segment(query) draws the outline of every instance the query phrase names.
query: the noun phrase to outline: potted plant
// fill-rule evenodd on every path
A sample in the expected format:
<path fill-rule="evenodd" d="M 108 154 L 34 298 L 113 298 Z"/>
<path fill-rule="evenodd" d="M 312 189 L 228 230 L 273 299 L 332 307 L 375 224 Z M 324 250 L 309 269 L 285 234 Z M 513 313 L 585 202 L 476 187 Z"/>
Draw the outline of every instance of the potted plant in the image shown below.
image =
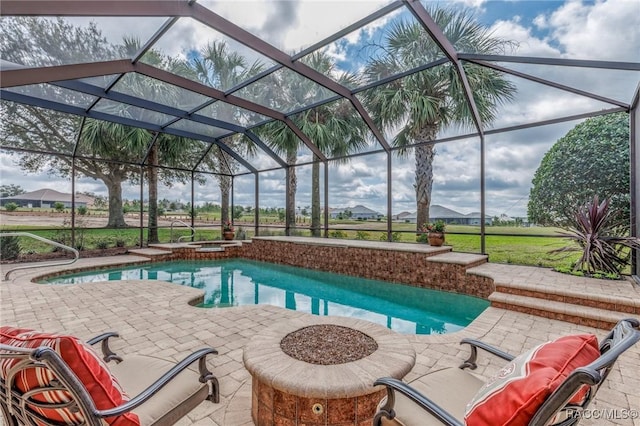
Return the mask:
<path fill-rule="evenodd" d="M 223 236 L 224 240 L 233 240 L 235 235 L 235 230 L 233 224 L 229 221 L 223 223 Z"/>
<path fill-rule="evenodd" d="M 429 245 L 438 247 L 443 245 L 445 241 L 445 231 L 446 225 L 444 221 L 439 220 L 434 223 L 428 223 L 423 226 L 427 232 L 427 237 Z"/>

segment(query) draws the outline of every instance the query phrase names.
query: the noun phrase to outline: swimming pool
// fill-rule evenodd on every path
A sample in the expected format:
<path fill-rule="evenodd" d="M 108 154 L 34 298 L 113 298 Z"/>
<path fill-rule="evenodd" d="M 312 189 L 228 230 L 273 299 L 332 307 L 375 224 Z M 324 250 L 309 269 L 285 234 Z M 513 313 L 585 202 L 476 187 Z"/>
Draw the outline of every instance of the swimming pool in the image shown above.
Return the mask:
<path fill-rule="evenodd" d="M 267 304 L 324 316 L 328 315 L 354 317 L 384 325 L 395 331 L 410 334 L 439 334 L 457 331 L 466 326 L 489 306 L 489 302 L 479 298 L 398 284 L 300 268 L 242 259 L 212 261 L 180 261 L 148 264 L 140 266 L 86 272 L 52 278 L 43 282 L 54 284 L 73 284 L 89 282 L 136 279 L 160 280 L 201 289 L 205 292 L 203 304 L 197 305 L 204 308 L 219 308 L 244 305 Z"/>

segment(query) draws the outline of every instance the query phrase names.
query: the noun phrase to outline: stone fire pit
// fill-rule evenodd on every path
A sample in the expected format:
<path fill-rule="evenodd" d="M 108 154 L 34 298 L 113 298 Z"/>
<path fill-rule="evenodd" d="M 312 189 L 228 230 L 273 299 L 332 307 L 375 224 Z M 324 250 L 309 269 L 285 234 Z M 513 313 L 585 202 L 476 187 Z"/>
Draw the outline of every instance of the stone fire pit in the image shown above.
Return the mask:
<path fill-rule="evenodd" d="M 255 425 L 292 424 L 310 424 L 337 425 L 370 423 L 375 413 L 377 404 L 386 394 L 383 387 L 373 387 L 373 383 L 377 378 L 388 376 L 402 379 L 415 365 L 415 351 L 405 336 L 397 334 L 382 326 L 361 320 L 339 317 L 305 316 L 273 325 L 250 341 L 244 349 L 244 364 L 252 376 L 252 417 Z"/>

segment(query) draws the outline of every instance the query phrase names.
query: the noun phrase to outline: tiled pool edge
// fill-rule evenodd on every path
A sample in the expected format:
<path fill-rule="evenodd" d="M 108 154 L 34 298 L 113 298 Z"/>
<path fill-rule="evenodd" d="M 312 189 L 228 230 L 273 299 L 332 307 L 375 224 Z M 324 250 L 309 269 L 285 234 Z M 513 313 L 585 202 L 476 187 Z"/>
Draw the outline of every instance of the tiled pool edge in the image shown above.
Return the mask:
<path fill-rule="evenodd" d="M 493 307 L 530 314 L 603 329 L 608 329 L 620 319 L 640 314 L 640 290 L 631 297 L 616 296 L 568 289 L 565 283 L 577 279 L 542 268 L 520 267 L 530 275 L 540 279 L 533 279 L 502 271 L 510 266 L 486 263 L 486 256 L 473 254 L 452 252 L 450 247 L 436 248 L 425 245 L 300 237 L 257 237 L 250 241 L 245 241 L 226 247 L 224 251 L 197 251 L 197 245 L 187 244 L 166 244 L 146 256 L 141 253 L 126 265 L 132 265 L 153 262 L 179 260 L 209 260 L 241 258 L 380 280 L 407 284 L 419 287 L 469 295 L 488 299 Z M 103 269 L 119 265 L 111 265 L 55 268 L 55 272 L 46 275 L 40 274 L 38 278 L 55 276 L 68 271 L 81 272 L 90 269 Z M 190 303 L 197 305 L 197 298 Z"/>
<path fill-rule="evenodd" d="M 198 251 L 197 246 L 184 244 L 164 245 L 162 250 L 156 250 L 146 257 L 153 261 L 194 260 L 213 260 L 233 258 L 241 258 L 297 267 L 410 285 L 425 288 L 475 296 L 485 299 L 495 290 L 492 278 L 483 276 L 468 274 L 467 269 L 486 263 L 487 257 L 483 255 L 451 252 L 451 247 L 432 247 L 425 245 L 364 241 L 358 241 L 296 237 L 255 237 L 253 240 L 227 247 L 222 251 Z M 145 256 L 144 251 L 134 251 L 140 255 Z"/>

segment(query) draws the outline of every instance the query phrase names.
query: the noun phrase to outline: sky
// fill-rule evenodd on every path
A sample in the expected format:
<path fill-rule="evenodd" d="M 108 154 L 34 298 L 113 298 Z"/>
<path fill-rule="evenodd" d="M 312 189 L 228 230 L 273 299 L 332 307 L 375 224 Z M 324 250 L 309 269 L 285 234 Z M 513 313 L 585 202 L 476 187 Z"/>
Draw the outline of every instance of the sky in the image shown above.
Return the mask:
<path fill-rule="evenodd" d="M 452 7 L 464 7 L 473 11 L 478 21 L 491 29 L 493 35 L 513 41 L 511 55 L 614 61 L 640 62 L 640 0 L 558 1 L 516 1 L 459 0 L 436 3 Z M 389 3 L 363 0 L 339 1 L 314 0 L 304 1 L 215 1 L 203 0 L 199 2 L 287 53 L 298 52 Z M 569 122 L 560 124 L 486 136 L 486 212 L 491 215 L 525 216 L 532 178 L 543 156 L 555 142 L 579 122 Z M 480 211 L 480 139 L 473 138 L 437 145 L 434 167 L 433 203 L 465 213 Z M 608 108 L 612 105 L 512 77 L 517 90 L 514 100 L 500 108 L 495 121 L 488 128 L 499 128 Z M 386 154 L 355 157 L 350 162 L 329 167 L 330 207 L 364 205 L 385 214 L 387 202 Z M 517 64 L 501 64 L 511 68 L 628 103 L 640 80 L 640 73 Z M 399 12 L 395 12 L 328 46 L 325 51 L 334 57 L 342 70 L 357 71 L 362 65 L 363 59 L 389 22 L 407 17 Z M 182 19 L 155 46 L 170 55 L 188 55 L 208 40 L 221 36 L 207 27 Z M 414 157 L 393 157 L 392 214 L 415 210 L 414 173 Z M 25 175 L 6 155 L 0 155 L 1 184 L 18 184 L 28 191 L 49 187 L 70 192 L 70 183 L 45 173 Z M 99 19 L 99 26 L 107 37 L 115 41 L 132 32 L 142 40 L 152 34 L 162 20 L 155 18 L 124 25 L 116 19 Z M 284 207 L 285 173 L 280 170 L 260 173 L 260 207 Z M 236 178 L 234 184 L 236 205 L 253 205 L 254 177 L 250 175 Z M 297 168 L 298 181 L 297 206 L 310 206 L 311 165 Z M 206 185 L 196 185 L 196 202 L 219 202 L 219 194 L 214 179 L 209 179 Z M 176 185 L 171 188 L 160 188 L 160 199 L 190 201 L 190 186 Z M 77 190 L 105 194 L 107 190 L 100 181 L 81 179 L 76 182 Z M 126 198 L 138 198 L 139 186 L 126 185 L 123 192 Z M 441 136 L 465 134 L 469 129 L 442 129 Z M 267 60 L 243 47 L 237 47 L 238 51 L 249 58 Z M 255 163 L 269 165 L 262 159 L 255 159 Z M 395 134 L 389 132 L 385 136 L 390 141 Z M 87 18 L 75 18 L 79 23 Z"/>

